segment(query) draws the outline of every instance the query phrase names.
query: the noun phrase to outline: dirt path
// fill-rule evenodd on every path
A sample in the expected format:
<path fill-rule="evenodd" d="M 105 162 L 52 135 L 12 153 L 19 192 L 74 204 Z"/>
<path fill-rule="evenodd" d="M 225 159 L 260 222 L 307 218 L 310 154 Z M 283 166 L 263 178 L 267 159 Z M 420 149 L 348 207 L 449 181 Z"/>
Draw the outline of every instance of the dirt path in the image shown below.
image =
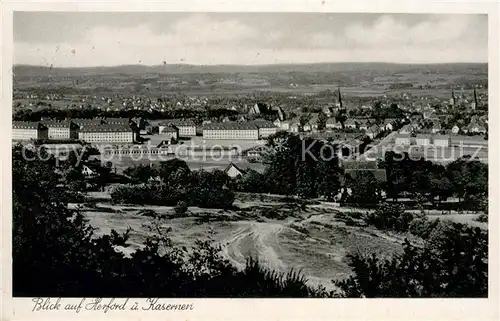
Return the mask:
<path fill-rule="evenodd" d="M 279 235 L 285 228 L 283 224 L 275 223 L 243 222 L 239 222 L 240 227 L 229 237 L 222 240 L 221 243 L 225 245 L 222 252 L 224 256 L 232 262 L 236 267 L 243 268 L 245 264 L 245 258 L 251 256 L 258 258 L 260 263 L 272 269 L 283 271 L 286 269 L 286 265 L 280 260 L 278 253 L 280 248 L 279 239 Z"/>

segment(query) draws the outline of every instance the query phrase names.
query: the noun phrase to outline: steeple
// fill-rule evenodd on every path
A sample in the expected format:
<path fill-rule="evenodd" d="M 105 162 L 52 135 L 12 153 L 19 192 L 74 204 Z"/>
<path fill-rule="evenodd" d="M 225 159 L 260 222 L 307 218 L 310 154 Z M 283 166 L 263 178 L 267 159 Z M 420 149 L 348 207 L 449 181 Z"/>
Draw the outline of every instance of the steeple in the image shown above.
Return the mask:
<path fill-rule="evenodd" d="M 473 90 L 473 100 L 471 104 L 471 108 L 474 110 L 476 109 L 478 105 L 477 102 L 477 97 L 475 87 Z"/>
<path fill-rule="evenodd" d="M 339 108 L 341 108 L 342 110 L 343 106 L 342 99 L 340 90 L 340 86 L 338 89 L 338 98 Z"/>
<path fill-rule="evenodd" d="M 478 103 L 477 100 L 476 90 L 474 87 L 473 92 L 473 94 L 474 102 L 477 108 Z"/>
<path fill-rule="evenodd" d="M 452 107 L 455 107 L 456 105 L 456 98 L 454 94 L 454 92 L 452 89 L 452 94 L 451 101 L 450 101 L 452 105 Z"/>

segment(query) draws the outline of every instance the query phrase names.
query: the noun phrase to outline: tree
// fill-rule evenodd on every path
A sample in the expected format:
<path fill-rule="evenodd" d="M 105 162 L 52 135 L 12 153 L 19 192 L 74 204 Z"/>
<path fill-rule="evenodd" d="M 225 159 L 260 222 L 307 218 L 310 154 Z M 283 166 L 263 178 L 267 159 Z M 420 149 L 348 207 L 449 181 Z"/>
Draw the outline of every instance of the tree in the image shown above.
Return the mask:
<path fill-rule="evenodd" d="M 480 203 L 479 200 L 488 193 L 488 165 L 478 161 L 465 158 L 461 158 L 447 165 L 446 170 L 450 179 L 453 193 L 461 202 L 463 208 L 478 209 Z"/>
<path fill-rule="evenodd" d="M 344 111 L 342 111 L 338 112 L 335 116 L 335 120 L 343 125 L 341 126 L 344 127 L 344 124 L 347 119 L 347 116 L 346 116 Z"/>
<path fill-rule="evenodd" d="M 189 167 L 185 161 L 176 158 L 174 159 L 160 162 L 159 166 L 157 169 L 158 174 L 164 183 L 168 184 L 173 187 L 182 185 L 187 179 L 191 171 Z"/>
<path fill-rule="evenodd" d="M 306 114 L 302 114 L 299 119 L 299 123 L 302 129 L 310 120 L 311 118 L 311 115 L 308 113 Z"/>
<path fill-rule="evenodd" d="M 318 118 L 317 122 L 318 126 L 318 130 L 322 130 L 325 129 L 327 120 L 328 118 L 326 114 L 322 111 L 321 110 L 318 114 Z"/>
<path fill-rule="evenodd" d="M 153 167 L 152 165 L 146 164 L 140 164 L 133 166 L 129 167 L 124 170 L 123 174 L 131 178 L 132 181 L 136 183 L 148 183 L 150 179 L 158 175 L 158 173 L 157 168 Z"/>
<path fill-rule="evenodd" d="M 317 166 L 317 192 L 319 196 L 323 196 L 329 201 L 333 201 L 336 196 L 340 190 L 341 185 L 340 182 L 340 170 L 338 166 L 338 160 L 339 159 L 335 158 L 327 162 L 324 160 L 319 162 Z"/>
<path fill-rule="evenodd" d="M 295 190 L 296 194 L 303 198 L 313 198 L 317 197 L 316 174 L 316 166 L 315 162 L 309 162 L 302 160 L 297 162 L 295 166 L 296 174 L 296 186 Z"/>
<path fill-rule="evenodd" d="M 187 202 L 183 201 L 179 201 L 175 207 L 174 210 L 176 215 L 179 216 L 183 216 L 187 213 L 188 207 L 188 206 Z"/>
<path fill-rule="evenodd" d="M 269 137 L 266 145 L 270 151 L 264 156 L 264 161 L 267 165 L 264 175 L 267 179 L 267 185 L 270 189 L 270 192 L 286 195 L 292 195 L 295 193 L 296 181 L 296 165 L 301 156 L 301 141 L 298 136 L 285 132 L 278 132 L 278 133 Z"/>
<path fill-rule="evenodd" d="M 378 182 L 372 172 L 368 171 L 363 171 L 362 175 L 357 175 L 355 179 L 349 177 L 347 185 L 351 190 L 350 196 L 348 198 L 348 202 L 355 204 L 359 206 L 369 207 L 377 205 L 381 200 L 381 190 Z"/>
<path fill-rule="evenodd" d="M 234 193 L 226 187 L 229 181 L 227 174 L 219 170 L 216 170 L 212 172 L 208 172 L 201 170 L 199 171 L 192 172 L 191 176 L 192 190 L 191 188 L 189 200 L 190 200 L 191 204 L 201 207 L 208 208 L 220 208 L 227 209 L 231 207 L 235 197 Z"/>
<path fill-rule="evenodd" d="M 105 187 L 111 180 L 112 162 L 107 162 L 104 167 L 101 164 L 97 159 L 95 162 L 93 162 L 92 166 L 96 172 L 96 174 L 92 179 L 96 186 L 100 188 L 103 192 Z"/>
<path fill-rule="evenodd" d="M 235 186 L 236 190 L 244 192 L 259 193 L 265 193 L 269 191 L 266 181 L 266 177 L 262 174 L 261 174 L 254 170 L 250 170 L 246 171 L 243 175 L 237 178 L 235 182 Z"/>

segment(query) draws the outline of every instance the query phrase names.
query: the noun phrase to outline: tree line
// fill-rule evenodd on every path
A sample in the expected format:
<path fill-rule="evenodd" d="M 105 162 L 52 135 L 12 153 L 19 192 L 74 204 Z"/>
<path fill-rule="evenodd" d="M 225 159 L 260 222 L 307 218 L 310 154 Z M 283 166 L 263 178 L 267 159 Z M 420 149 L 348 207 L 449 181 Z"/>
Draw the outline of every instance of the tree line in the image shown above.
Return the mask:
<path fill-rule="evenodd" d="M 403 195 L 411 198 L 420 204 L 428 201 L 435 207 L 452 197 L 458 198 L 460 209 L 485 210 L 488 196 L 488 165 L 465 156 L 450 163 L 445 166 L 421 159 L 412 159 L 408 153 L 399 154 L 392 152 L 386 152 L 384 160 L 378 165 L 387 170 L 387 196 L 396 201 Z"/>
<path fill-rule="evenodd" d="M 23 109 L 16 112 L 13 116 L 13 120 L 18 121 L 39 121 L 43 118 L 47 118 L 61 120 L 72 118 L 81 118 L 85 119 L 102 118 L 130 118 L 141 117 L 145 119 L 174 119 L 174 118 L 198 120 L 200 125 L 203 119 L 216 119 L 238 115 L 238 112 L 233 110 L 218 108 L 200 110 L 190 109 L 181 109 L 167 110 L 162 112 L 155 110 L 151 111 L 143 110 L 125 109 L 108 111 L 95 108 L 85 108 L 81 109 L 75 108 L 61 109 L 45 108 L 39 110 Z"/>
<path fill-rule="evenodd" d="M 116 188 L 111 192 L 112 201 L 116 203 L 141 204 L 148 204 L 168 206 L 175 206 L 181 202 L 190 206 L 197 206 L 205 208 L 221 208 L 226 209 L 231 207 L 235 197 L 234 192 L 228 188 L 229 178 L 226 173 L 218 170 L 212 172 L 202 171 L 191 171 L 185 161 L 177 159 L 161 162 L 157 165 L 139 165 L 127 168 L 123 173 L 131 179 L 132 185 L 123 185 Z"/>
<path fill-rule="evenodd" d="M 396 202 L 403 197 L 410 198 L 416 205 L 421 207 L 428 201 L 434 209 L 441 206 L 443 202 L 454 196 L 458 199 L 457 209 L 485 210 L 487 206 L 488 184 L 488 165 L 466 156 L 458 159 L 444 166 L 421 158 L 414 159 L 406 153 L 387 152 L 383 160 L 378 161 L 377 168 L 386 171 L 386 181 L 378 180 L 371 170 L 361 170 L 356 177 L 346 175 L 345 168 L 339 166 L 337 155 L 340 146 L 305 138 L 301 140 L 297 135 L 281 132 L 268 138 L 267 146 L 269 151 L 263 158 L 265 170 L 262 174 L 252 170 L 247 171 L 235 180 L 234 188 L 238 191 L 287 195 L 294 195 L 304 198 L 324 198 L 330 201 L 335 200 L 360 206 L 375 206 L 385 200 L 384 190 L 388 198 Z M 304 147 L 308 151 L 304 155 Z"/>

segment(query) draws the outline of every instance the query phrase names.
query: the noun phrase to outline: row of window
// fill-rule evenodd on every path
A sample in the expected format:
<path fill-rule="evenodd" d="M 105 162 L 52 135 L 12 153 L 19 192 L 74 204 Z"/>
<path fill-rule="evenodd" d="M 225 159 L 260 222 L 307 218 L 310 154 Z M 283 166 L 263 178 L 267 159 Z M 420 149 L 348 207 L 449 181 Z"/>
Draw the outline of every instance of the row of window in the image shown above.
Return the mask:
<path fill-rule="evenodd" d="M 252 134 L 258 134 L 258 131 L 256 130 L 204 130 L 203 133 L 212 134 Z"/>
<path fill-rule="evenodd" d="M 133 134 L 131 133 L 124 132 L 122 133 L 80 133 L 79 136 L 80 139 L 91 142 L 108 141 L 116 141 L 133 142 Z"/>
<path fill-rule="evenodd" d="M 12 138 L 16 140 L 20 140 L 27 139 L 25 140 L 34 139 L 43 138 L 46 136 L 46 132 L 42 132 L 35 129 L 13 129 L 12 132 Z"/>

